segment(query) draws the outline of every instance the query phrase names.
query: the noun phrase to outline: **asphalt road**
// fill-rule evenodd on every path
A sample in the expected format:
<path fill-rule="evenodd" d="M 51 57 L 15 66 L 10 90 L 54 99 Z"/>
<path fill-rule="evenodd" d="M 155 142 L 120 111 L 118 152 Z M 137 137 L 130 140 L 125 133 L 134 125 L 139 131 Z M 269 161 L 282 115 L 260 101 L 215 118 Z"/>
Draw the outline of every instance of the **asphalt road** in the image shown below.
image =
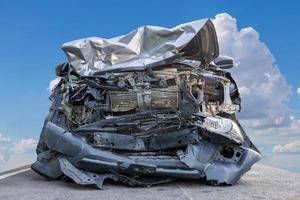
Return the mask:
<path fill-rule="evenodd" d="M 99 199 L 103 200 L 136 199 L 142 200 L 155 199 L 161 199 L 165 200 L 170 199 L 174 200 L 181 199 L 193 200 L 200 199 L 235 199 L 239 200 L 246 199 L 277 199 L 300 200 L 300 174 L 293 173 L 283 170 L 262 165 L 255 165 L 252 170 L 245 175 L 235 186 L 209 186 L 201 184 L 197 182 L 184 182 L 180 181 L 156 186 L 150 188 L 130 187 L 121 184 L 109 183 L 105 184 L 105 190 L 99 190 L 90 187 L 77 185 L 73 183 L 69 183 L 62 181 L 47 181 L 42 177 L 30 170 L 24 171 L 15 175 L 4 178 L 0 176 L 0 200 L 61 200 L 65 199 L 76 200 L 90 200 Z"/>

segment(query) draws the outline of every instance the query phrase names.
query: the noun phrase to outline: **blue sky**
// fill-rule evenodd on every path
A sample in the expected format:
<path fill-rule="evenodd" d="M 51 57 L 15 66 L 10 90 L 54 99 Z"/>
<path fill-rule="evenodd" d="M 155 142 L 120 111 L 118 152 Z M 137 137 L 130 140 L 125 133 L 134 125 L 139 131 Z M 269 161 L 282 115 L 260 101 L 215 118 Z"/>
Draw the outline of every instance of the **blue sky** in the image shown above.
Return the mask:
<path fill-rule="evenodd" d="M 205 18 L 213 18 L 219 13 L 227 13 L 236 18 L 238 28 L 253 27 L 259 34 L 260 41 L 266 44 L 276 60 L 276 64 L 292 89 L 285 104 L 291 109 L 295 117 L 300 117 L 300 105 L 296 90 L 300 85 L 300 72 L 299 68 L 300 58 L 299 53 L 300 37 L 300 19 L 299 15 L 300 1 L 261 1 L 257 0 L 247 1 L 183 1 L 120 1 L 43 1 L 25 1 L 1 0 L 0 5 L 0 86 L 0 132 L 10 138 L 23 138 L 30 137 L 38 139 L 44 118 L 47 114 L 50 103 L 48 99 L 49 93 L 47 89 L 49 82 L 55 78 L 54 71 L 54 66 L 62 61 L 67 60 L 60 48 L 63 43 L 72 40 L 92 36 L 96 36 L 108 38 L 124 34 L 140 26 L 147 24 L 168 27 L 172 27 L 184 22 Z M 267 143 L 263 148 L 268 148 Z"/>

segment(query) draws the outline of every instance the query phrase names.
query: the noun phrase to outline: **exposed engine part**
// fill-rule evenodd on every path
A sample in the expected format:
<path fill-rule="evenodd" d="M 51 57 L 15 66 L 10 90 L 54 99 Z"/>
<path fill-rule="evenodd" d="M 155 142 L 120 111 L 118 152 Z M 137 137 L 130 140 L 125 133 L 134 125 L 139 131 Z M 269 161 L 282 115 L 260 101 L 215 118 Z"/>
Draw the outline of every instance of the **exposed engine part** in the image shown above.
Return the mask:
<path fill-rule="evenodd" d="M 177 109 L 178 107 L 179 97 L 178 86 L 169 86 L 171 87 L 163 88 L 143 89 L 141 88 L 133 90 L 123 91 L 113 91 L 109 92 L 109 97 L 111 108 L 110 106 L 112 112 L 124 112 L 133 110 L 146 111 L 160 109 L 170 109 L 172 108 Z"/>

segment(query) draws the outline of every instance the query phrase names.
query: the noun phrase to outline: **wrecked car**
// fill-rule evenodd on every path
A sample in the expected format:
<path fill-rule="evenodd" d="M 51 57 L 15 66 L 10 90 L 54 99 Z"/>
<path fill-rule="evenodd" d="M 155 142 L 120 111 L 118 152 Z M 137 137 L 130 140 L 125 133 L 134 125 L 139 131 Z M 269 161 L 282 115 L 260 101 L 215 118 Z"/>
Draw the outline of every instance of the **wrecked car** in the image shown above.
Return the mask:
<path fill-rule="evenodd" d="M 177 26 L 171 29 L 153 26 L 143 26 L 125 35 L 109 39 L 93 37 L 73 41 L 65 43 L 62 48 L 68 58 L 68 62 L 59 64 L 55 70 L 59 80 L 50 97 L 52 104 L 42 130 L 37 148 L 37 161 L 31 166 L 34 171 L 51 180 L 66 178 L 83 185 L 95 185 L 102 189 L 105 178 L 131 185 L 148 186 L 180 179 L 195 179 L 212 185 L 233 185 L 261 158 L 260 153 L 247 136 L 236 117 L 236 113 L 241 110 L 241 100 L 237 85 L 229 71 L 235 63 L 232 58 L 220 55 L 215 27 L 210 19 L 204 19 Z"/>

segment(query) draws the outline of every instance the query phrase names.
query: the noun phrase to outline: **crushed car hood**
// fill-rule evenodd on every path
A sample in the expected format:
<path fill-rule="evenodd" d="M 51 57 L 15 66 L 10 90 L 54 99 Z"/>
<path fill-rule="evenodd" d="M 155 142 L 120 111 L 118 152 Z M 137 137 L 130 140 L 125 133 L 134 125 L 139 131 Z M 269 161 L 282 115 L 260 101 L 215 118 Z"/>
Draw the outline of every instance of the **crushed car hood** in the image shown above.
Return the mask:
<path fill-rule="evenodd" d="M 78 73 L 82 75 L 91 75 L 96 72 L 100 72 L 118 70 L 124 71 L 133 70 L 143 70 L 147 68 L 177 62 L 188 59 L 200 61 L 203 63 L 209 63 L 219 55 L 219 51 L 215 29 L 210 19 L 204 19 L 183 24 L 170 29 L 156 26 L 143 26 L 125 35 L 109 39 L 94 37 L 81 39 L 65 43 L 62 48 L 67 56 L 69 61 Z"/>

